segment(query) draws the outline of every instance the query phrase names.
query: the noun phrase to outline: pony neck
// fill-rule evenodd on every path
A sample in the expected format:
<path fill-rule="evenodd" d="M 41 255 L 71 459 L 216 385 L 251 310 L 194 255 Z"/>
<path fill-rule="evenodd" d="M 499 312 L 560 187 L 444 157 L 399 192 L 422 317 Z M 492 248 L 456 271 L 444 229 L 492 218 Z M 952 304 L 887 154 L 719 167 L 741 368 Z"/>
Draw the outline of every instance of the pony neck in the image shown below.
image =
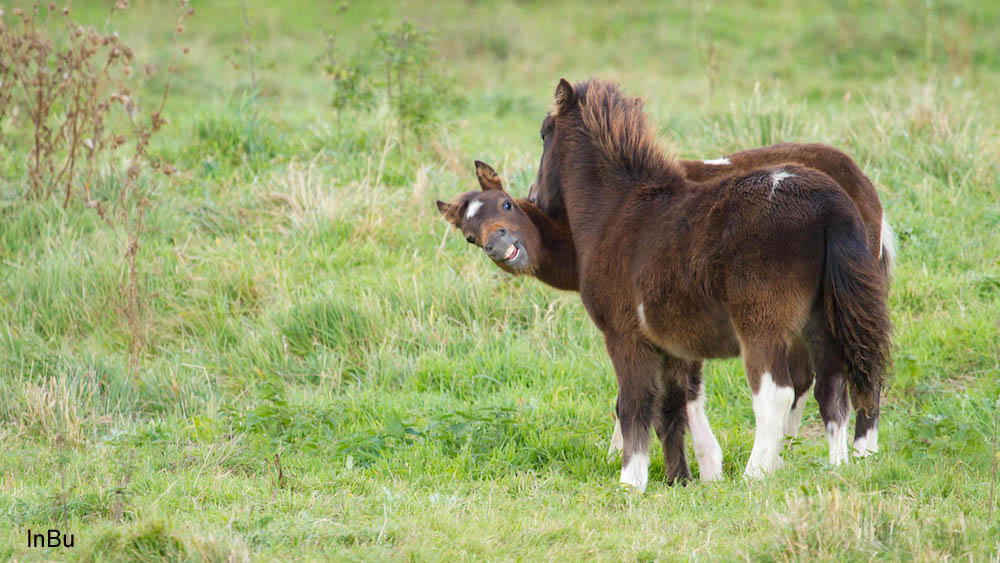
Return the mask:
<path fill-rule="evenodd" d="M 686 187 L 686 175 L 680 163 L 662 147 L 648 124 L 641 100 L 622 95 L 615 86 L 602 83 L 591 84 L 574 111 L 564 117 L 563 133 L 559 141 L 557 160 L 564 204 L 572 232 L 576 236 L 600 235 L 607 220 L 620 211 L 624 201 L 637 192 L 654 191 L 658 197 L 670 196 Z"/>
<path fill-rule="evenodd" d="M 579 291 L 579 275 L 575 249 L 568 223 L 552 219 L 533 204 L 522 199 L 517 201 L 520 208 L 526 213 L 536 229 L 540 239 L 532 275 L 544 283 L 558 289 Z"/>
<path fill-rule="evenodd" d="M 684 170 L 676 160 L 662 151 L 628 155 L 618 154 L 606 155 L 607 150 L 589 143 L 569 151 L 574 157 L 575 162 L 564 161 L 560 171 L 563 189 L 562 195 L 569 228 L 574 237 L 574 243 L 578 248 L 595 244 L 604 235 L 605 225 L 636 197 L 670 198 L 683 192 L 688 184 Z M 577 142 L 588 142 L 578 137 Z"/>

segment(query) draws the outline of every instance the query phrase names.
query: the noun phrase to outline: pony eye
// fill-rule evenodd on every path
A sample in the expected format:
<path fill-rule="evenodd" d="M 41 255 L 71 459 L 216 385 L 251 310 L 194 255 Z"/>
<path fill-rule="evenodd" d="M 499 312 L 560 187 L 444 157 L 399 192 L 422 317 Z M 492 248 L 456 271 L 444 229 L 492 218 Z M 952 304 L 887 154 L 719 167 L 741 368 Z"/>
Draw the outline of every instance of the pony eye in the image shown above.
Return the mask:
<path fill-rule="evenodd" d="M 504 211 L 510 211 L 512 208 L 512 203 L 509 201 L 505 201 L 502 206 Z"/>
<path fill-rule="evenodd" d="M 469 236 L 467 237 L 466 238 L 467 242 L 471 244 L 475 244 L 475 240 L 473 236 Z"/>

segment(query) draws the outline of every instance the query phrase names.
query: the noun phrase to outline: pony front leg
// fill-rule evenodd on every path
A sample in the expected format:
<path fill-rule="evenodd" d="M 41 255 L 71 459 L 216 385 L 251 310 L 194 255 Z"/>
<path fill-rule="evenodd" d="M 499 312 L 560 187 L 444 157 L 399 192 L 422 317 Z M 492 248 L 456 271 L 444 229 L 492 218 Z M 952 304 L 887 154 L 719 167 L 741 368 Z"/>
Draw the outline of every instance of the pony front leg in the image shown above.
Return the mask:
<path fill-rule="evenodd" d="M 744 473 L 751 478 L 761 478 L 775 470 L 780 464 L 780 451 L 783 440 L 785 422 L 789 414 L 795 395 L 789 373 L 785 345 L 782 343 L 767 345 L 744 344 L 744 361 L 746 373 L 752 392 L 752 402 L 755 418 L 755 435 L 753 447 Z"/>
<path fill-rule="evenodd" d="M 654 413 L 653 424 L 662 446 L 665 466 L 664 470 L 666 481 L 670 484 L 689 481 L 691 476 L 686 458 L 684 435 L 687 424 L 686 410 L 688 405 L 689 383 L 693 371 L 697 373 L 699 366 L 666 355 L 663 360 L 662 379 L 662 391 L 659 395 L 659 410 Z"/>
<path fill-rule="evenodd" d="M 631 339 L 622 339 L 606 336 L 606 346 L 614 367 L 619 386 L 618 404 L 619 422 L 622 438 L 622 467 L 620 482 L 633 488 L 643 493 L 648 483 L 650 429 L 659 395 L 659 375 L 661 367 L 662 355 L 650 347 Z"/>

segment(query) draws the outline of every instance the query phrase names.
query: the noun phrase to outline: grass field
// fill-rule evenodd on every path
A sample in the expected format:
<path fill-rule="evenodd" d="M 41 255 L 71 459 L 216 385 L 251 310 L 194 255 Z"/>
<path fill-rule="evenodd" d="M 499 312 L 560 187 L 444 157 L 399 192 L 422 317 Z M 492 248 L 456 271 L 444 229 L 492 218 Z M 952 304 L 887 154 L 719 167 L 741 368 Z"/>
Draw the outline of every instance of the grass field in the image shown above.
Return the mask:
<path fill-rule="evenodd" d="M 154 140 L 152 153 L 175 163 L 179 173 L 156 187 L 139 255 L 144 344 L 135 370 L 129 366 L 130 329 L 122 312 L 124 238 L 78 200 L 25 201 L 23 155 L 4 148 L 0 169 L 0 560 L 451 560 L 889 559 L 998 561 L 1000 537 L 994 427 L 1000 387 L 1000 4 L 994 2 L 845 0 L 816 4 L 792 0 L 672 5 L 640 1 L 616 9 L 603 2 L 442 2 L 368 3 L 248 1 L 245 21 L 239 1 L 196 2 L 166 113 L 172 123 Z M 683 158 L 706 158 L 777 141 L 821 141 L 846 149 L 876 183 L 901 245 L 891 296 L 895 361 L 882 412 L 879 455 L 833 469 L 814 400 L 806 408 L 802 434 L 784 450 L 785 467 L 761 483 L 741 478 L 754 433 L 750 396 L 738 360 L 707 363 L 708 415 L 724 450 L 725 481 L 666 487 L 659 448 L 654 446 L 650 486 L 643 496 L 618 488 L 619 460 L 606 456 L 616 384 L 600 337 L 575 295 L 504 274 L 441 220 L 433 202 L 475 187 L 472 160 L 493 163 L 516 195 L 525 196 L 541 152 L 538 130 L 559 79 L 612 78 L 643 99 L 666 141 Z M 438 81 L 434 109 L 411 131 L 377 87 L 366 101 L 334 107 L 338 83 L 323 61 L 366 61 L 372 82 L 382 77 L 372 22 L 392 29 L 405 19 L 432 31 L 429 76 Z M 165 62 L 172 25 L 168 2 L 133 0 L 131 9 L 111 23 L 141 58 Z M 74 548 L 28 548 L 26 533 L 51 528 L 75 535 Z M 76 2 L 76 18 L 101 25 L 106 2 Z"/>

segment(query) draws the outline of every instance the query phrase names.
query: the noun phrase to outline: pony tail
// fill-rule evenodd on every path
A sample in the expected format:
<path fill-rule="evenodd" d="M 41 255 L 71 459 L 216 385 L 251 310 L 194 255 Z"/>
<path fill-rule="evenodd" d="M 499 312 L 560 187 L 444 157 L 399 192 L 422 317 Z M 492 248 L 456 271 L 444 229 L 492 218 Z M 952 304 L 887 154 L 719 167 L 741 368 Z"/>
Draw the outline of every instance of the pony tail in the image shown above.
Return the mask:
<path fill-rule="evenodd" d="M 898 244 L 896 235 L 892 228 L 888 222 L 883 211 L 880 234 L 880 265 L 887 279 L 891 278 L 895 264 Z"/>
<path fill-rule="evenodd" d="M 858 219 L 849 215 L 833 213 L 827 228 L 823 286 L 824 308 L 833 341 L 841 353 L 856 409 L 877 409 L 879 393 L 890 363 L 890 342 L 891 324 L 886 304 L 887 286 L 886 264 L 877 262 L 866 246 L 864 234 Z"/>

